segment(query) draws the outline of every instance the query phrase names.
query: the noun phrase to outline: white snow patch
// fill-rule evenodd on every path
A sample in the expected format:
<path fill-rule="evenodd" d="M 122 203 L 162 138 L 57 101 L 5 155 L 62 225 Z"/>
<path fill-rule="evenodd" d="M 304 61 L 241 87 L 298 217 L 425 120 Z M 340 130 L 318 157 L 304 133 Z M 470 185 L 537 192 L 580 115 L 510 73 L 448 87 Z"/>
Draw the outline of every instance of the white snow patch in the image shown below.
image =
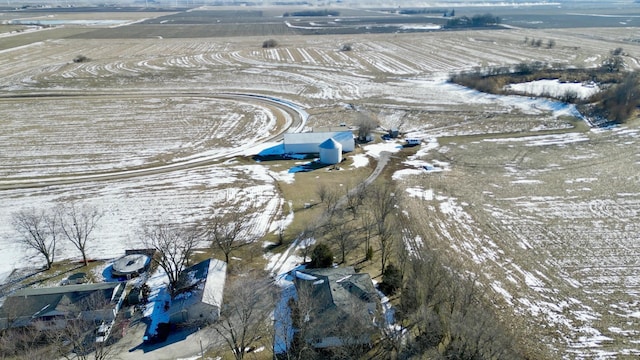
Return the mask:
<path fill-rule="evenodd" d="M 363 167 L 368 165 L 369 163 L 369 159 L 366 155 L 362 154 L 356 154 L 351 157 L 353 162 L 352 166 L 355 168 Z"/>
<path fill-rule="evenodd" d="M 575 93 L 578 98 L 582 99 L 586 99 L 600 91 L 598 85 L 592 82 L 584 83 L 575 83 L 561 82 L 557 79 L 553 80 L 544 79 L 525 83 L 512 84 L 505 86 L 505 90 L 509 90 L 529 95 L 538 96 L 544 96 L 546 95 L 558 98 L 570 92 Z"/>
<path fill-rule="evenodd" d="M 402 145 L 395 141 L 390 141 L 388 142 L 380 143 L 376 144 L 368 145 L 364 147 L 366 154 L 376 159 L 380 158 L 380 153 L 385 152 L 395 153 L 400 151 L 402 149 Z"/>
<path fill-rule="evenodd" d="M 434 194 L 433 189 L 427 189 L 427 190 L 419 188 L 407 188 L 406 191 L 409 195 L 409 196 L 419 198 L 423 200 L 430 201 L 434 200 Z"/>

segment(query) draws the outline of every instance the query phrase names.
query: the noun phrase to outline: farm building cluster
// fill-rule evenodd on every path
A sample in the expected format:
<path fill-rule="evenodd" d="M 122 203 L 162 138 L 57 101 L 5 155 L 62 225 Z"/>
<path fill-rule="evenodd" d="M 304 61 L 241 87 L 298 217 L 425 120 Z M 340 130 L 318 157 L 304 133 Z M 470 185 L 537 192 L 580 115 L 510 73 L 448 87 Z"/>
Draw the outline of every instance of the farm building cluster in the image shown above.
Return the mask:
<path fill-rule="evenodd" d="M 355 142 L 353 134 L 350 130 L 340 130 L 336 131 L 318 131 L 303 133 L 288 133 L 284 134 L 284 150 L 285 154 L 319 154 L 319 161 L 324 164 L 333 165 L 341 162 L 343 152 L 352 152 L 355 148 Z"/>
<path fill-rule="evenodd" d="M 209 323 L 217 320 L 220 315 L 227 267 L 225 262 L 214 259 L 208 259 L 184 269 L 180 274 L 180 287 L 174 291 L 174 296 L 164 296 L 158 294 L 169 294 L 162 290 L 167 287 L 166 276 L 160 269 L 155 269 L 152 275 L 151 261 L 154 251 L 134 251 L 114 261 L 105 271 L 106 282 L 88 283 L 78 283 L 77 278 L 86 281 L 85 277 L 72 275 L 61 282 L 60 286 L 37 288 L 23 288 L 7 295 L 0 309 L 0 330 L 33 328 L 37 330 L 60 331 L 70 326 L 81 323 L 84 328 L 94 328 L 95 342 L 100 343 L 107 341 L 117 319 L 130 318 L 138 315 L 147 326 L 144 341 L 148 342 L 160 340 L 159 330 L 167 328 L 171 325 L 183 324 L 188 322 Z M 161 281 L 153 281 L 154 277 Z"/>

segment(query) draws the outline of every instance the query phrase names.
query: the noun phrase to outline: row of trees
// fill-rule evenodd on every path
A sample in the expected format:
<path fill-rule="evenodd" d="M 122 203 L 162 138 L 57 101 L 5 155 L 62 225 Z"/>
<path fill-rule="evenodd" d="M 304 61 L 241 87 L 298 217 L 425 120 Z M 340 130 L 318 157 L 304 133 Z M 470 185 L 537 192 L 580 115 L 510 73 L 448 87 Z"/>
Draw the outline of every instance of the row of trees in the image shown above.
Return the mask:
<path fill-rule="evenodd" d="M 400 200 L 399 194 L 395 194 L 391 182 L 368 185 L 364 183 L 354 187 L 331 188 L 323 184 L 317 188 L 317 194 L 325 209 L 324 221 L 319 222 L 313 227 L 306 230 L 305 236 L 321 239 L 334 248 L 339 256 L 339 263 L 345 263 L 352 252 L 357 249 L 363 250 L 362 259 L 371 260 L 374 252 L 373 248 L 374 244 L 379 255 L 380 273 L 383 273 L 393 253 L 394 245 L 401 235 L 401 230 L 397 220 L 398 204 Z"/>
<path fill-rule="evenodd" d="M 288 17 L 292 16 L 297 17 L 324 17 L 331 16 L 335 17 L 340 15 L 340 11 L 324 9 L 322 10 L 307 10 L 291 12 L 285 12 L 282 17 Z"/>
<path fill-rule="evenodd" d="M 472 28 L 498 26 L 501 22 L 500 17 L 487 13 L 488 14 L 475 15 L 470 18 L 466 16 L 452 18 L 447 21 L 445 26 L 449 28 L 454 28 L 467 27 Z"/>
<path fill-rule="evenodd" d="M 71 203 L 67 205 L 59 205 L 49 209 L 30 209 L 17 212 L 12 215 L 12 223 L 14 228 L 19 235 L 18 241 L 26 247 L 35 250 L 45 259 L 46 269 L 50 269 L 55 259 L 58 240 L 62 238 L 70 243 L 80 252 L 84 265 L 88 263 L 87 251 L 92 239 L 92 234 L 103 215 L 102 211 L 90 206 Z"/>
<path fill-rule="evenodd" d="M 538 39 L 525 37 L 524 42 L 524 43 L 533 47 L 542 47 L 543 43 L 543 39 Z M 555 47 L 556 43 L 557 42 L 553 39 L 549 39 L 546 43 L 544 43 L 546 48 L 551 49 Z"/>

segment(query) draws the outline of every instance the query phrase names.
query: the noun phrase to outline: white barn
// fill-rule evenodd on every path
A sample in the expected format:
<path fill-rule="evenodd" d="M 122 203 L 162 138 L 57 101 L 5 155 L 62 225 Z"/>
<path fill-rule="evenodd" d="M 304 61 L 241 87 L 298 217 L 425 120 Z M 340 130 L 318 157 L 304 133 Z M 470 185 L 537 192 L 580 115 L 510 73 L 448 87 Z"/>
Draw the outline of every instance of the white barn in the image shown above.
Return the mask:
<path fill-rule="evenodd" d="M 332 138 L 337 142 L 341 144 L 343 152 L 352 152 L 355 148 L 355 143 L 353 133 L 348 130 L 343 131 L 320 132 L 298 133 L 284 133 L 284 152 L 288 154 L 297 154 L 320 153 L 319 145 L 326 141 L 328 139 Z"/>
<path fill-rule="evenodd" d="M 319 145 L 319 151 L 320 162 L 326 164 L 339 164 L 342 160 L 342 145 L 338 142 L 333 139 L 334 138 L 329 138 Z"/>

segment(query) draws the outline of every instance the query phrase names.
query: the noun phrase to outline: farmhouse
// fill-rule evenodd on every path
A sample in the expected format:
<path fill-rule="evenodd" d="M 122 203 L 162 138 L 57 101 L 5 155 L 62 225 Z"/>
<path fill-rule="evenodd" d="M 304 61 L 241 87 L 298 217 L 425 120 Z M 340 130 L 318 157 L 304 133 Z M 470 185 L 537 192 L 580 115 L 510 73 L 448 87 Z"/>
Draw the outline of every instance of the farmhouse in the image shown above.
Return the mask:
<path fill-rule="evenodd" d="M 307 269 L 294 271 L 294 282 L 298 296 L 299 306 L 308 306 L 309 308 L 299 310 L 307 315 L 299 321 L 304 327 L 304 340 L 316 348 L 338 347 L 348 345 L 368 345 L 372 343 L 373 337 L 377 332 L 375 324 L 378 307 L 378 297 L 369 274 L 363 273 L 356 273 L 352 266 L 342 268 L 316 269 Z"/>
<path fill-rule="evenodd" d="M 342 145 L 342 152 L 352 152 L 355 148 L 355 143 L 353 133 L 348 130 L 343 130 L 339 131 L 316 132 L 302 133 L 288 133 L 284 134 L 284 152 L 288 154 L 299 154 L 320 153 L 319 145 L 331 138 Z"/>
<path fill-rule="evenodd" d="M 181 323 L 189 321 L 210 322 L 217 320 L 220 314 L 220 310 L 222 303 L 226 274 L 227 264 L 222 261 L 214 259 L 207 259 L 182 271 L 180 278 L 181 285 L 177 290 L 178 295 L 173 298 L 170 309 L 170 323 Z"/>
<path fill-rule="evenodd" d="M 68 321 L 77 319 L 96 322 L 110 322 L 114 320 L 122 305 L 125 295 L 125 282 L 110 282 L 104 283 L 72 285 L 49 288 L 32 288 L 19 290 L 7 297 L 0 311 L 0 329 L 4 329 L 16 327 L 35 326 L 38 330 L 49 329 L 61 329 L 65 327 Z"/>

